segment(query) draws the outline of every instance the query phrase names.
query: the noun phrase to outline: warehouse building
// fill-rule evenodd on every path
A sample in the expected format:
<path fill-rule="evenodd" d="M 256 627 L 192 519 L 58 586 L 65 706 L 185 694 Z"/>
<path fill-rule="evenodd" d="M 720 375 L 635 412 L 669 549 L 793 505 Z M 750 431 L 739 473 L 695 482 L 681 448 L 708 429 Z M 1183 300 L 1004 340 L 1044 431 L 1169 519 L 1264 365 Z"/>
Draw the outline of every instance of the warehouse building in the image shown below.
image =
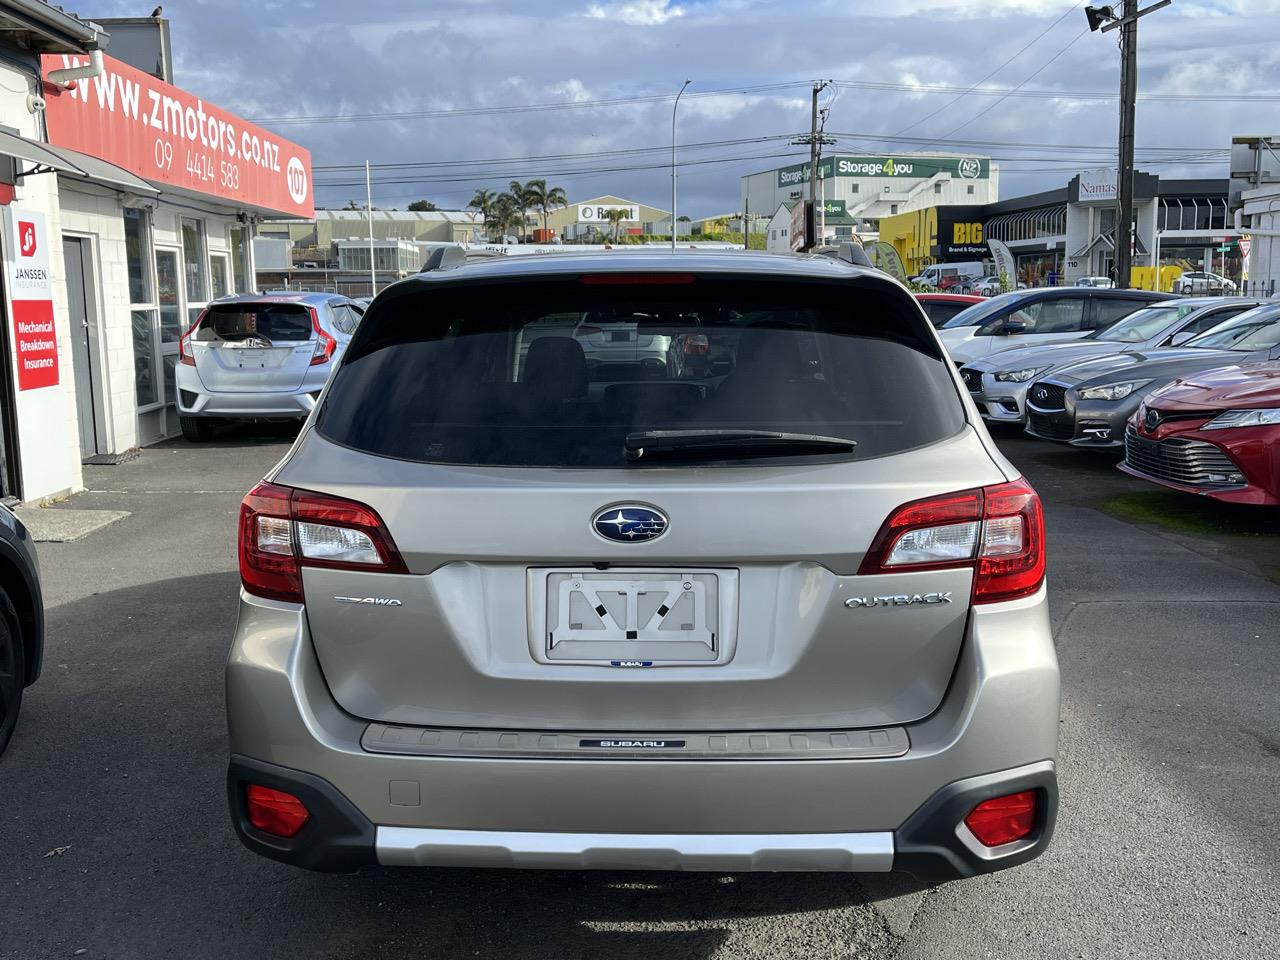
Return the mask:
<path fill-rule="evenodd" d="M 864 237 L 876 234 L 882 219 L 915 210 L 950 205 L 992 203 L 999 197 L 999 169 L 988 157 L 918 153 L 875 156 L 836 155 L 821 158 L 818 167 L 820 183 L 819 200 L 840 205 L 852 231 Z M 806 162 L 743 176 L 741 180 L 741 199 L 747 210 L 774 218 L 781 206 L 808 199 L 810 164 Z"/>
<path fill-rule="evenodd" d="M 619 232 L 624 235 L 670 235 L 670 211 L 612 195 L 606 195 L 587 200 L 574 202 L 551 212 L 547 219 L 547 228 L 551 234 L 569 241 L 591 241 L 602 235 L 611 236 L 614 228 L 606 215 L 611 211 L 620 210 L 624 213 Z M 541 215 L 531 214 L 530 225 L 542 228 Z M 681 223 L 682 233 L 689 232 L 691 224 Z"/>

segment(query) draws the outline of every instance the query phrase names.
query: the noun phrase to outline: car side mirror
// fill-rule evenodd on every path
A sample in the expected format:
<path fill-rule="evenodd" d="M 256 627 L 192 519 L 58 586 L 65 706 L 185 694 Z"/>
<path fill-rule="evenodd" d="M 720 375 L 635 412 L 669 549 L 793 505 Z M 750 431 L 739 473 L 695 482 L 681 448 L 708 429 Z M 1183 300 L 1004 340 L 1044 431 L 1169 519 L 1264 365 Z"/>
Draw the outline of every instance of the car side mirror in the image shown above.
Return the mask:
<path fill-rule="evenodd" d="M 1012 335 L 1025 333 L 1027 329 L 1027 325 L 1025 322 L 1016 320 L 1006 320 L 1000 328 L 1001 335 Z"/>
<path fill-rule="evenodd" d="M 1186 343 L 1195 336 L 1195 332 L 1191 331 L 1183 331 L 1173 335 L 1169 342 L 1171 346 L 1180 346 Z"/>

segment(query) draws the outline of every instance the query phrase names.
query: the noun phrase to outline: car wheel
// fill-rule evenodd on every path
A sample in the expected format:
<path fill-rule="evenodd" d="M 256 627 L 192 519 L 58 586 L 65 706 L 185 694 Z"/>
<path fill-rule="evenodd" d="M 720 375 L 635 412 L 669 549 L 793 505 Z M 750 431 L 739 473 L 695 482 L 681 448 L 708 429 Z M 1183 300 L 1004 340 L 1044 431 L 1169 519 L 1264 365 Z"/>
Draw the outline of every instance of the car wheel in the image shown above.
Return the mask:
<path fill-rule="evenodd" d="M 25 674 L 25 663 L 21 637 L 16 628 L 16 617 L 12 615 L 12 608 L 6 596 L 0 590 L 0 755 L 4 751 L 12 736 L 16 726 L 23 693 Z"/>
<path fill-rule="evenodd" d="M 207 418 L 182 416 L 180 420 L 180 426 L 183 437 L 190 442 L 205 442 L 212 438 L 214 430 L 214 422 Z"/>

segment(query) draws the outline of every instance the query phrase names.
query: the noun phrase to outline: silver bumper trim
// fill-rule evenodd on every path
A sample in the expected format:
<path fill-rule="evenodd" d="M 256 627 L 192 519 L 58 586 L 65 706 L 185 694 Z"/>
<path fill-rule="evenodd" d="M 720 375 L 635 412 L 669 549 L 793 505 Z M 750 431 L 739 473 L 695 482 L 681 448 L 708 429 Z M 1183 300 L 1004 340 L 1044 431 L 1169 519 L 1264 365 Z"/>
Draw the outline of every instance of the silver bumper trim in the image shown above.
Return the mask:
<path fill-rule="evenodd" d="M 376 832 L 377 862 L 390 866 L 414 866 L 748 872 L 755 871 L 832 871 L 887 872 L 893 868 L 894 844 L 892 832 L 829 834 L 682 834 L 664 835 L 479 831 L 378 826 Z"/>

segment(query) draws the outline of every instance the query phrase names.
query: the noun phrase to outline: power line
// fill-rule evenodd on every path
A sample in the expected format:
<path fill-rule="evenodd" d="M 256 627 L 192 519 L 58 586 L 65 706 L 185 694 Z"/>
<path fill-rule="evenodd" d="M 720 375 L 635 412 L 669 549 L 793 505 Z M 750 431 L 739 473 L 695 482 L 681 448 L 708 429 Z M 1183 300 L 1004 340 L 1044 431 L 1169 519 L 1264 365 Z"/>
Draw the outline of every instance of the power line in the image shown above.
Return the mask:
<path fill-rule="evenodd" d="M 1014 54 L 977 82 L 951 100 L 902 129 L 898 134 L 903 134 L 940 113 L 980 87 L 984 83 L 1000 72 L 1034 45 L 1051 31 L 1060 23 L 1079 8 L 1080 4 L 1077 0 L 1065 12 Z"/>
<path fill-rule="evenodd" d="M 674 94 L 654 94 L 627 97 L 528 104 L 355 114 L 292 116 L 256 118 L 253 122 L 261 124 L 286 125 L 320 123 L 420 119 L 438 119 L 518 113 L 571 110 L 672 101 Z M 767 84 L 707 90 L 685 94 L 689 99 L 762 93 L 809 86 L 810 81 L 786 81 Z"/>

